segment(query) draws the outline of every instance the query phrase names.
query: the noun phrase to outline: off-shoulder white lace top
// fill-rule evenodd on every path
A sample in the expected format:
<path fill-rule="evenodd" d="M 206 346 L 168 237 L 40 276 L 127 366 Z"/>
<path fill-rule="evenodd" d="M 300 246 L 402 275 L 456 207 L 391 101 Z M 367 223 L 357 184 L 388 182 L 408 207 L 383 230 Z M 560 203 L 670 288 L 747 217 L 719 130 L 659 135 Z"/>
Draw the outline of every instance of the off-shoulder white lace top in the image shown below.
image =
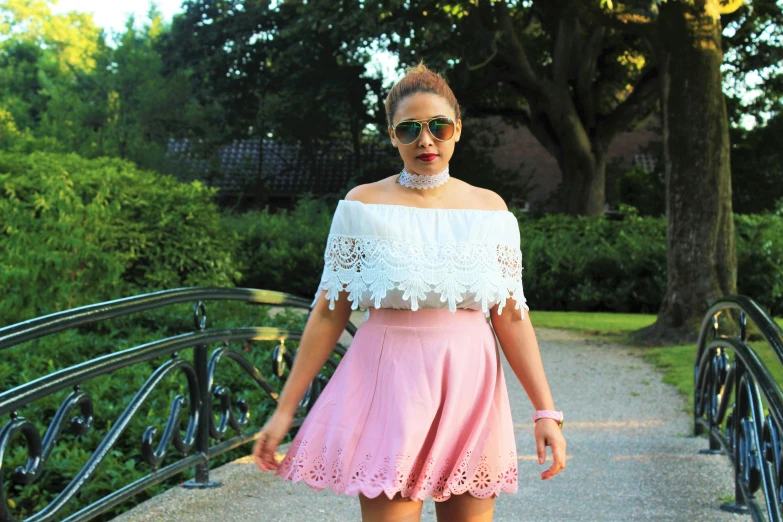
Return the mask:
<path fill-rule="evenodd" d="M 376 308 L 416 309 L 447 308 L 453 312 L 458 308 L 482 310 L 488 318 L 489 310 L 497 303 L 499 315 L 508 298 L 514 298 L 516 309 L 529 309 L 523 293 L 521 239 L 517 218 L 509 210 L 490 210 L 425 208 L 388 204 L 373 204 L 352 200 L 340 200 L 333 217 L 325 251 L 323 273 L 311 308 L 324 289 L 332 311 L 341 291 L 345 292 L 353 310 Z"/>

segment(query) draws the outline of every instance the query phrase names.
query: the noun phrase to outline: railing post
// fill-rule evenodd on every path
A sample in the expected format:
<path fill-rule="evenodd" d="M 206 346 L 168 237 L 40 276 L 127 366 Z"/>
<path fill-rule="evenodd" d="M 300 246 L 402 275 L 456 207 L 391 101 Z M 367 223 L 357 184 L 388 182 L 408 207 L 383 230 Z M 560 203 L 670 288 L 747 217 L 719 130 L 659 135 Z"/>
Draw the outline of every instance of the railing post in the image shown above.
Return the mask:
<path fill-rule="evenodd" d="M 735 498 L 734 503 L 735 507 L 741 506 L 745 507 L 747 502 L 740 486 L 741 477 L 740 476 L 740 460 L 742 457 L 740 454 L 740 446 L 739 442 L 742 428 L 741 420 L 745 412 L 742 409 L 742 404 L 740 403 L 742 374 L 744 373 L 744 366 L 740 358 L 735 356 L 735 368 L 734 391 L 735 406 L 733 409 L 733 429 L 734 439 L 733 444 L 735 479 Z"/>
<path fill-rule="evenodd" d="M 742 417 L 744 413 L 740 399 L 741 397 L 741 383 L 744 366 L 740 358 L 735 355 L 734 362 L 735 369 L 734 388 L 734 402 L 731 414 L 727 420 L 727 425 L 731 422 L 732 438 L 729 442 L 731 446 L 732 459 L 734 463 L 734 480 L 735 488 L 734 501 L 721 504 L 720 509 L 729 512 L 737 514 L 749 514 L 749 510 L 745 496 L 740 485 L 741 477 L 741 467 L 740 462 L 743 457 L 740 453 L 740 441 L 742 426 Z"/>
<path fill-rule="evenodd" d="M 184 482 L 183 487 L 190 488 L 211 488 L 220 486 L 221 482 L 209 480 L 209 428 L 212 417 L 208 369 L 208 346 L 203 344 L 194 346 L 194 356 L 193 360 L 199 386 L 200 403 L 199 408 L 199 419 L 196 436 L 195 449 L 206 457 L 208 461 L 195 465 L 195 479 Z M 194 320 L 196 328 L 203 332 L 206 326 L 206 310 L 203 301 L 198 301 L 194 306 Z"/>

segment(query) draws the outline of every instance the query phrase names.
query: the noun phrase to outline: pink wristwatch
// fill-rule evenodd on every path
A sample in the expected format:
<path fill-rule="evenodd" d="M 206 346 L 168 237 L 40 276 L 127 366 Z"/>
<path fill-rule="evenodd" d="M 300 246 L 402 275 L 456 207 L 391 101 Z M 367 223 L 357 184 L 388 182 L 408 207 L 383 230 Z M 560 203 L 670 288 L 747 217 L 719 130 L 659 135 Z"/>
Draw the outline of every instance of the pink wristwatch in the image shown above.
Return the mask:
<path fill-rule="evenodd" d="M 542 418 L 549 418 L 557 421 L 560 429 L 563 427 L 564 416 L 562 411 L 552 410 L 536 410 L 533 416 L 534 422 Z"/>

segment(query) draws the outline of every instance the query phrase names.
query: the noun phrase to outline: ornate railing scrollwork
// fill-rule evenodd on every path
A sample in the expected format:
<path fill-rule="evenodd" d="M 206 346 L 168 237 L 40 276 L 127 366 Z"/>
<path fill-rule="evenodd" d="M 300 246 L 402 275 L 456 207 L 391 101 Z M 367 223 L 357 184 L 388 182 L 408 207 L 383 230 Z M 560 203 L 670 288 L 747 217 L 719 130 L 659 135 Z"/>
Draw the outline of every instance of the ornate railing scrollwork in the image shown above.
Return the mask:
<path fill-rule="evenodd" d="M 55 414 L 42 440 L 37 428 L 29 421 L 12 413 L 12 420 L 0 434 L 0 481 L 2 481 L 2 457 L 9 442 L 17 432 L 21 432 L 26 441 L 28 457 L 25 465 L 17 468 L 11 477 L 15 483 L 23 485 L 30 484 L 37 480 L 59 436 L 66 428 L 75 434 L 85 434 L 91 429 L 93 409 L 92 402 L 89 396 L 77 387 L 68 395 Z M 68 425 L 68 417 L 75 407 L 79 407 L 80 415 L 73 417 Z"/>
<path fill-rule="evenodd" d="M 188 381 L 189 399 L 181 395 L 177 395 L 172 402 L 169 415 L 164 432 L 156 449 L 153 449 L 154 439 L 157 434 L 157 428 L 151 426 L 147 427 L 142 437 L 141 453 L 144 460 L 151 466 L 153 470 L 157 470 L 165 458 L 169 448 L 172 444 L 183 456 L 190 452 L 195 443 L 196 430 L 199 419 L 199 386 L 193 366 L 175 355 L 165 366 L 178 366 L 184 371 Z M 185 438 L 183 439 L 179 425 L 182 409 L 189 408 L 188 421 Z"/>
<path fill-rule="evenodd" d="M 250 341 L 278 341 L 273 358 L 273 375 L 283 382 L 295 358 L 285 347 L 285 340 L 300 340 L 301 332 L 268 327 L 249 327 L 225 329 L 207 329 L 206 300 L 228 300 L 309 309 L 310 301 L 283 293 L 243 288 L 180 288 L 95 304 L 49 315 L 0 329 L 0 351 L 27 341 L 81 325 L 183 302 L 193 302 L 193 322 L 195 331 L 115 352 L 46 375 L 8 390 L 0 389 L 0 416 L 10 415 L 10 419 L 0 430 L 0 522 L 17 522 L 9 508 L 3 484 L 4 462 L 11 439 L 24 439 L 21 451 L 26 451 L 26 461 L 9 476 L 14 483 L 27 486 L 37 482 L 60 435 L 66 430 L 83 435 L 93 429 L 93 401 L 83 387 L 89 379 L 162 356 L 170 356 L 169 360 L 157 367 L 131 399 L 82 468 L 49 504 L 23 522 L 46 522 L 53 520 L 95 474 L 98 466 L 111 452 L 120 437 L 152 392 L 168 376 L 176 372 L 184 374 L 188 391 L 172 398 L 162 435 L 155 426 L 148 426 L 141 436 L 141 458 L 151 467 L 151 473 L 117 490 L 66 518 L 64 522 L 86 521 L 106 512 L 139 492 L 194 467 L 195 479 L 185 483 L 191 487 L 211 487 L 218 484 L 209 480 L 209 460 L 216 456 L 255 439 L 257 432 L 247 433 L 251 406 L 245 398 L 232 399 L 232 389 L 214 383 L 215 372 L 221 360 L 228 358 L 275 402 L 278 398 L 277 392 L 256 367 L 239 352 L 230 348 L 230 341 L 242 342 L 246 348 Z M 43 438 L 35 424 L 21 415 L 29 404 L 70 387 L 74 388 L 54 414 Z M 320 391 L 328 382 L 328 376 L 319 373 L 300 403 L 299 417 L 293 419 L 292 428 L 299 427 Z M 326 364 L 336 367 L 346 350 L 338 344 Z M 179 454 L 179 459 L 163 467 L 172 446 Z M 193 363 L 179 357 L 179 351 L 193 349 Z M 206 357 L 209 343 L 223 344 Z M 351 336 L 356 328 L 350 321 L 345 328 Z M 229 427 L 236 433 L 227 439 Z M 183 435 L 183 415 L 187 420 Z M 217 423 L 212 413 L 217 412 Z"/>
<path fill-rule="evenodd" d="M 781 522 L 783 491 L 783 457 L 781 450 L 780 434 L 783 429 L 783 391 L 757 353 L 748 343 L 748 318 L 757 328 L 760 336 L 767 344 L 776 358 L 776 364 L 783 364 L 783 332 L 752 299 L 742 296 L 730 296 L 715 302 L 705 316 L 700 332 L 694 371 L 694 433 L 698 435 L 706 432 L 709 436 L 709 449 L 701 452 L 726 454 L 734 466 L 735 500 L 721 505 L 722 509 L 733 512 L 748 513 L 757 521 Z M 722 334 L 719 329 L 720 319 L 723 314 L 729 316 L 729 323 L 738 325 L 736 335 Z M 758 491 L 763 491 L 764 506 L 760 505 L 755 496 Z M 735 324 L 729 315 L 730 311 L 739 311 L 738 320 Z M 769 409 L 764 413 L 762 398 L 766 400 Z M 732 361 L 727 350 L 733 354 Z"/>
<path fill-rule="evenodd" d="M 226 343 L 212 353 L 208 366 L 208 385 L 214 399 L 217 399 L 217 405 L 219 409 L 219 418 L 216 426 L 213 418 L 210 419 L 210 436 L 217 441 L 221 441 L 230 425 L 239 435 L 247 425 L 249 418 L 249 404 L 242 398 L 238 399 L 236 405 L 241 414 L 237 417 L 232 409 L 231 392 L 227 387 L 214 385 L 214 375 L 219 361 L 224 357 L 234 361 L 263 389 L 271 396 L 274 392 L 271 387 L 263 378 L 257 369 L 239 353 L 230 349 Z M 217 406 L 213 403 L 213 409 Z"/>

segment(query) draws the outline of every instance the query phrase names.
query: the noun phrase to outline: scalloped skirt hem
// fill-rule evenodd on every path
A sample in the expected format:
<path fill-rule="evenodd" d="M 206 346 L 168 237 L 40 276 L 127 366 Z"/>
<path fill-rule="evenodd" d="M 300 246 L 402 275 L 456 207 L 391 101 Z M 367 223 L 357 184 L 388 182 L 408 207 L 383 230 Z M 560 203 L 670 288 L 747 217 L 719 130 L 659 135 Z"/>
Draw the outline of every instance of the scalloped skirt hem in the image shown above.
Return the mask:
<path fill-rule="evenodd" d="M 303 481 L 316 492 L 328 488 L 336 493 L 356 497 L 360 492 L 371 499 L 384 492 L 391 499 L 398 491 L 404 499 L 444 501 L 454 494 L 468 493 L 477 498 L 498 497 L 500 492 L 515 493 L 518 489 L 516 443 L 505 379 L 493 330 L 481 310 L 458 309 L 455 314 L 447 309 L 402 310 L 398 309 L 374 309 L 368 320 L 360 325 L 346 353 L 304 420 L 274 474 L 293 483 Z"/>
<path fill-rule="evenodd" d="M 399 488 L 389 489 L 382 489 L 378 491 L 367 490 L 360 488 L 344 489 L 340 489 L 331 484 L 327 485 L 319 485 L 310 483 L 305 479 L 300 478 L 289 481 L 293 484 L 301 482 L 305 484 L 314 492 L 321 492 L 328 490 L 335 494 L 349 497 L 358 498 L 360 493 L 368 498 L 373 499 L 383 494 L 391 501 L 400 492 L 402 499 L 408 499 L 412 501 L 423 501 L 431 498 L 435 502 L 444 502 L 450 499 L 452 495 L 457 496 L 465 494 L 478 498 L 490 498 L 497 499 L 501 493 L 508 494 L 514 494 L 519 490 L 517 485 L 502 488 L 498 491 L 494 492 L 488 496 L 482 497 L 475 495 L 468 490 L 459 493 L 448 490 L 444 491 L 442 495 L 438 496 L 434 496 L 430 493 L 403 496 L 403 490 Z"/>

